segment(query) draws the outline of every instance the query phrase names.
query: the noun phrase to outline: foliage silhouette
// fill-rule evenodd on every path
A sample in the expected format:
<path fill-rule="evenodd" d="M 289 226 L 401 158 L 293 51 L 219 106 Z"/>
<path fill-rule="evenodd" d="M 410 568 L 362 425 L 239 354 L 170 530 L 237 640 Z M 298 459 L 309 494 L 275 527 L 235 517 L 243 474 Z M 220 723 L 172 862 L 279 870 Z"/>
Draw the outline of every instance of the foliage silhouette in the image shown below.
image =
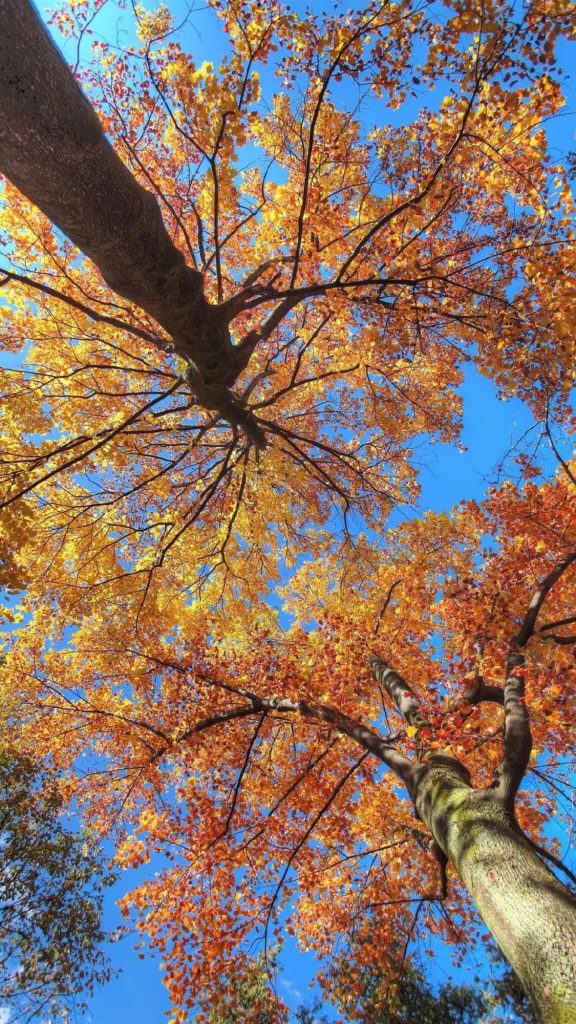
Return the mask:
<path fill-rule="evenodd" d="M 35 1017 L 63 1019 L 86 1008 L 86 1000 L 96 985 L 108 981 L 111 975 L 108 959 L 100 948 L 105 936 L 101 926 L 102 905 L 105 891 L 115 878 L 105 868 L 89 834 L 74 832 L 64 826 L 61 819 L 62 803 L 55 778 L 25 757 L 4 750 L 0 759 L 0 962 L 0 1001 L 10 1012 L 10 1019 L 28 1021 Z"/>

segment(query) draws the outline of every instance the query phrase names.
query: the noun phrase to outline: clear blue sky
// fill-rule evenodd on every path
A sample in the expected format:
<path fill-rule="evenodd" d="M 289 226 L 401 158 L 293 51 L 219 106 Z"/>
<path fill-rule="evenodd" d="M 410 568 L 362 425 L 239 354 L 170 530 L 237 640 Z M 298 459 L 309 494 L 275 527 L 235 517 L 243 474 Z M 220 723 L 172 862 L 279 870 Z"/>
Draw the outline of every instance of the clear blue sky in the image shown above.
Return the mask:
<path fill-rule="evenodd" d="M 530 427 L 533 420 L 519 401 L 500 402 L 493 386 L 476 372 L 469 371 L 463 384 L 464 410 L 462 441 L 468 450 L 463 454 L 453 446 L 441 445 L 424 449 L 416 455 L 422 468 L 421 507 L 446 511 L 463 498 L 481 498 L 488 483 L 497 479 L 499 462 Z M 87 1024 L 160 1024 L 169 1006 L 158 969 L 158 960 L 140 960 L 132 948 L 133 940 L 127 939 L 111 947 L 111 959 L 121 970 L 120 976 L 98 992 L 91 1001 Z M 292 1006 L 309 997 L 308 983 L 314 972 L 314 957 L 296 953 L 293 946 L 287 945 L 284 957 L 285 973 L 279 984 L 279 995 Z M 223 39 L 213 14 L 200 7 L 194 14 L 188 36 L 190 49 L 198 60 L 218 60 L 222 52 Z M 118 37 L 125 45 L 135 41 L 130 33 L 131 13 L 123 14 L 114 3 L 108 3 L 94 25 L 95 33 L 112 40 Z M 576 147 L 574 136 L 576 125 L 576 97 L 573 85 L 569 95 L 567 114 L 550 128 L 554 144 L 562 151 Z M 120 919 L 113 899 L 127 891 L 131 880 L 124 875 L 108 898 L 105 925 L 112 930 L 119 925 Z M 450 969 L 446 959 L 440 955 L 435 961 L 433 975 L 440 981 Z M 576 63 L 567 46 L 559 57 L 566 70 Z M 57 6 L 58 0 L 36 0 L 41 13 Z M 472 959 L 468 967 L 475 974 L 479 964 Z M 317 0 L 311 7 L 319 10 L 321 5 Z M 405 510 L 404 514 L 413 515 L 415 510 Z M 184 6 L 181 0 L 177 0 L 175 7 Z"/>

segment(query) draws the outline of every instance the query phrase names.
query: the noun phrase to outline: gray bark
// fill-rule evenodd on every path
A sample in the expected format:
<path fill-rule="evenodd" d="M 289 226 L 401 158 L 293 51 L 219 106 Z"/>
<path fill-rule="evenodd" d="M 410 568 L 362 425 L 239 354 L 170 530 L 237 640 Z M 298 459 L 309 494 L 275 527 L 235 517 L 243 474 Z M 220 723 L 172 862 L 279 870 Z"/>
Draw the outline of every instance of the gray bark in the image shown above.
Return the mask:
<path fill-rule="evenodd" d="M 455 762 L 434 765 L 419 777 L 415 798 L 416 810 L 431 830 L 435 840 L 454 865 L 485 923 L 525 988 L 543 1024 L 576 1024 L 576 898 L 544 865 L 517 825 L 509 802 L 495 789 L 473 790 L 463 777 L 461 769 Z"/>
<path fill-rule="evenodd" d="M 190 380 L 202 405 L 217 409 L 230 403 L 229 389 L 247 362 L 250 353 L 232 345 L 229 332 L 229 315 L 224 306 L 210 305 L 204 295 L 202 275 L 186 263 L 168 235 L 155 197 L 140 185 L 107 141 L 100 123 L 29 0 L 0 0 L 0 171 L 56 225 L 96 265 L 109 287 L 151 315 L 173 339 L 174 348 L 191 362 Z"/>

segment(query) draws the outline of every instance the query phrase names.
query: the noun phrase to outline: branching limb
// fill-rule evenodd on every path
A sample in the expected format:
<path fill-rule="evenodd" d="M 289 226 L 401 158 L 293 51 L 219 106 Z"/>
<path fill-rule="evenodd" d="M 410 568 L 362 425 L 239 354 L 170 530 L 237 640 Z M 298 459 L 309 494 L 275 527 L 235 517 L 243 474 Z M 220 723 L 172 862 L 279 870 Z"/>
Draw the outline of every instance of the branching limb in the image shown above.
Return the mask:
<path fill-rule="evenodd" d="M 400 738 L 396 735 L 384 736 L 333 707 L 282 696 L 261 696 L 249 689 L 231 684 L 207 674 L 196 668 L 158 658 L 131 648 L 128 652 L 153 663 L 199 680 L 203 685 L 226 691 L 247 702 L 242 706 L 214 716 L 194 726 L 178 738 L 180 743 L 196 732 L 222 720 L 225 714 L 230 718 L 271 713 L 298 714 L 309 720 L 327 724 L 340 734 L 345 735 L 384 763 L 397 775 L 410 791 L 413 787 L 413 775 L 416 767 L 412 761 L 394 748 L 394 743 Z"/>
<path fill-rule="evenodd" d="M 560 859 L 533 840 L 525 833 L 525 837 L 535 851 L 540 857 L 549 861 L 558 870 L 564 873 L 569 879 L 576 887 L 576 874 L 561 861 Z"/>
<path fill-rule="evenodd" d="M 0 502 L 0 508 L 10 505 L 64 470 L 83 461 L 91 454 L 108 444 L 115 437 L 124 431 L 146 413 L 177 390 L 181 383 L 178 379 L 173 386 L 156 397 L 125 419 L 118 426 L 107 432 L 97 441 L 84 451 L 45 473 L 37 480 L 29 484 Z"/>
<path fill-rule="evenodd" d="M 537 617 L 550 591 L 570 566 L 576 559 L 576 549 L 566 555 L 543 580 L 533 597 L 523 622 L 514 642 L 520 648 L 524 648 L 534 633 Z"/>
<path fill-rule="evenodd" d="M 480 675 L 475 681 L 474 686 L 469 688 L 464 695 L 464 700 L 468 703 L 474 705 L 486 702 L 491 702 L 504 706 L 504 691 L 503 687 L 493 684 L 486 684 Z"/>
<path fill-rule="evenodd" d="M 239 375 L 238 355 L 230 339 L 229 317 L 223 307 L 207 302 L 201 271 L 187 265 L 167 232 L 155 196 L 140 185 L 107 140 L 101 124 L 29 0 L 0 0 L 3 30 L 0 36 L 0 171 L 64 233 L 94 263 L 111 289 L 153 317 L 173 340 L 175 350 L 194 365 L 194 388 L 201 404 L 218 409 L 217 392 L 231 387 Z"/>
<path fill-rule="evenodd" d="M 227 815 L 225 824 L 222 830 L 209 844 L 209 848 L 213 847 L 219 840 L 227 836 L 230 826 L 232 822 L 238 801 L 243 780 L 248 768 L 251 756 L 261 730 L 266 718 L 266 711 L 260 715 L 260 716 L 247 748 L 243 763 L 240 769 L 233 791 L 231 804 Z"/>
<path fill-rule="evenodd" d="M 377 657 L 369 658 L 369 665 L 375 677 L 392 702 L 398 712 L 405 718 L 409 725 L 421 726 L 424 722 L 419 712 L 420 700 L 408 683 L 384 661 Z"/>
<path fill-rule="evenodd" d="M 418 732 L 430 725 L 420 712 L 420 700 L 408 683 L 383 660 L 376 656 L 369 658 L 369 665 L 375 678 L 394 705 L 399 714 L 416 729 L 418 760 L 448 767 L 457 772 L 467 783 L 471 776 L 465 765 L 456 758 L 443 752 L 431 751 L 426 742 L 418 741 Z M 411 770 L 403 775 L 391 765 L 407 787 L 414 800 L 415 788 L 425 769 L 423 764 L 414 764 L 409 761 Z"/>
<path fill-rule="evenodd" d="M 544 433 L 548 440 L 551 448 L 556 458 L 564 473 L 573 485 L 576 485 L 576 478 L 570 467 L 566 461 L 562 456 L 556 444 L 552 434 L 549 411 L 547 409 L 544 429 Z"/>
<path fill-rule="evenodd" d="M 274 909 L 280 893 L 295 859 L 312 834 L 322 817 L 326 814 L 346 783 L 360 767 L 368 755 L 366 751 L 360 757 L 341 778 L 332 791 L 329 797 L 313 818 L 310 824 L 292 851 L 287 861 L 274 893 L 268 909 L 265 931 L 266 938 Z"/>
<path fill-rule="evenodd" d="M 562 646 L 570 646 L 576 644 L 576 634 L 564 635 L 553 633 L 548 633 L 540 638 L 545 641 L 555 643 Z"/>
<path fill-rule="evenodd" d="M 519 630 L 510 645 L 506 666 L 506 680 L 504 688 L 505 727 L 504 740 L 504 755 L 494 777 L 493 785 L 498 788 L 506 801 L 512 805 L 527 767 L 532 747 L 531 733 L 528 712 L 525 706 L 525 652 L 528 642 L 535 633 L 537 618 L 550 591 L 576 559 L 576 549 L 566 555 L 544 578 L 534 594 Z"/>
<path fill-rule="evenodd" d="M 540 626 L 537 631 L 538 638 L 544 641 L 549 641 L 554 642 L 560 645 L 567 645 L 576 644 L 576 635 L 570 635 L 558 634 L 552 631 L 561 626 L 574 624 L 576 621 L 576 615 L 571 615 L 566 617 L 546 623 Z"/>

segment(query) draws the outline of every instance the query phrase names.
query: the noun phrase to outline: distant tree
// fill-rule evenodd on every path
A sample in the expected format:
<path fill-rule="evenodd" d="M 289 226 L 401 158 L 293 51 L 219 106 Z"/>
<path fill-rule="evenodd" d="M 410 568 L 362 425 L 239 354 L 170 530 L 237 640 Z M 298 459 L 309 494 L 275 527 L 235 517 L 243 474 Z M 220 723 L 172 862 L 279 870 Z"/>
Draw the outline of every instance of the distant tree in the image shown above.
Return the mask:
<path fill-rule="evenodd" d="M 302 1005 L 297 1008 L 294 1017 L 296 1024 L 328 1024 L 328 1020 L 326 1016 L 322 1011 L 322 1003 L 320 999 L 316 998 L 311 1005 Z"/>
<path fill-rule="evenodd" d="M 203 1005 L 201 999 L 200 1012 L 194 1024 L 220 1024 L 283 1024 L 287 1018 L 287 1008 L 275 995 L 270 986 L 270 974 L 275 970 L 275 956 L 273 955 L 266 960 L 262 955 L 249 962 L 238 970 L 233 979 L 226 979 L 229 984 L 222 985 L 221 994 L 214 1000 Z"/>
<path fill-rule="evenodd" d="M 422 970 L 411 966 L 404 970 L 395 985 L 371 968 L 367 968 L 365 981 L 366 986 L 358 1007 L 359 1013 L 352 1018 L 366 1024 L 410 1024 L 416 1020 L 421 1024 L 476 1024 L 487 1012 L 489 1005 L 485 994 L 477 987 L 444 983 L 436 993 Z"/>
<path fill-rule="evenodd" d="M 435 991 L 429 980 L 421 969 L 411 966 L 404 970 L 397 983 L 392 985 L 376 971 L 369 968 L 366 988 L 351 1019 L 366 1024 L 411 1024 L 416 1021 L 420 1024 L 474 1024 L 505 1019 L 510 1024 L 530 1024 L 535 1018 L 528 1001 L 512 971 L 506 970 L 503 976 L 486 987 L 479 985 L 444 983 Z M 324 1024 L 323 1018 L 297 1018 L 299 1024 Z"/>
<path fill-rule="evenodd" d="M 369 997 L 364 1001 L 362 1017 L 356 1018 L 364 1024 L 412 1024 L 416 1021 L 420 1024 L 476 1024 L 480 1022 L 495 1022 L 504 1020 L 509 1024 L 533 1024 L 535 1017 L 528 1000 L 513 972 L 509 970 L 486 991 L 476 987 L 446 983 L 435 993 L 422 971 L 409 967 L 403 974 L 396 989 L 395 999 L 377 1009 Z M 316 998 L 312 1004 L 299 1006 L 294 1015 L 295 1024 L 330 1024 L 320 999 Z M 344 1024 L 351 1018 L 343 1017 Z"/>
<path fill-rule="evenodd" d="M 64 825 L 60 816 L 62 801 L 55 779 L 47 770 L 39 768 L 28 758 L 0 748 L 0 1003 L 10 1008 L 10 1020 L 28 1021 L 41 1014 L 43 1021 L 68 1018 L 73 1009 L 82 1010 L 95 985 L 110 979 L 108 960 L 100 945 L 105 936 L 101 924 L 103 893 L 114 877 L 104 868 L 100 852 L 91 844 L 88 834 L 73 832 Z"/>
<path fill-rule="evenodd" d="M 387 971 L 375 960 L 372 936 L 374 923 L 368 915 L 361 932 L 357 933 L 344 953 L 333 961 L 326 982 L 345 1020 L 369 1024 L 442 1024 L 474 1024 L 506 1020 L 510 1024 L 533 1024 L 535 1018 L 529 1002 L 514 973 L 503 960 L 496 946 L 490 944 L 487 949 L 488 958 L 494 969 L 489 977 L 474 979 L 474 984 L 456 984 L 448 981 L 437 987 L 432 984 L 424 969 L 406 954 L 406 948 L 392 947 Z M 297 1024 L 324 1024 L 324 1020 L 304 1019 Z"/>
<path fill-rule="evenodd" d="M 531 1005 L 515 973 L 507 967 L 502 975 L 493 981 L 493 1002 L 507 1013 L 506 1021 L 518 1021 L 524 1024 L 532 1024 L 536 1019 Z M 499 957 L 498 951 L 494 950 L 495 955 Z"/>
<path fill-rule="evenodd" d="M 436 990 L 423 970 L 407 960 L 399 976 L 395 978 L 393 969 L 386 977 L 374 963 L 367 963 L 361 977 L 354 982 L 344 963 L 335 961 L 333 980 L 335 984 L 334 993 L 343 1024 L 359 1021 L 364 1024 L 473 1024 L 506 1020 L 508 1024 L 533 1024 L 535 1019 L 528 1000 L 513 972 L 507 967 L 502 975 L 483 987 L 476 978 L 476 985 L 445 983 Z M 223 979 L 222 996 L 202 1009 L 193 1024 L 284 1024 L 289 1019 L 296 1024 L 330 1024 L 325 1003 L 317 995 L 311 1002 L 298 1006 L 291 1017 L 287 1008 L 270 990 L 270 973 L 275 971 L 275 957 L 267 967 L 263 958 L 258 956 L 233 979 Z M 489 955 L 502 962 L 495 948 Z"/>

